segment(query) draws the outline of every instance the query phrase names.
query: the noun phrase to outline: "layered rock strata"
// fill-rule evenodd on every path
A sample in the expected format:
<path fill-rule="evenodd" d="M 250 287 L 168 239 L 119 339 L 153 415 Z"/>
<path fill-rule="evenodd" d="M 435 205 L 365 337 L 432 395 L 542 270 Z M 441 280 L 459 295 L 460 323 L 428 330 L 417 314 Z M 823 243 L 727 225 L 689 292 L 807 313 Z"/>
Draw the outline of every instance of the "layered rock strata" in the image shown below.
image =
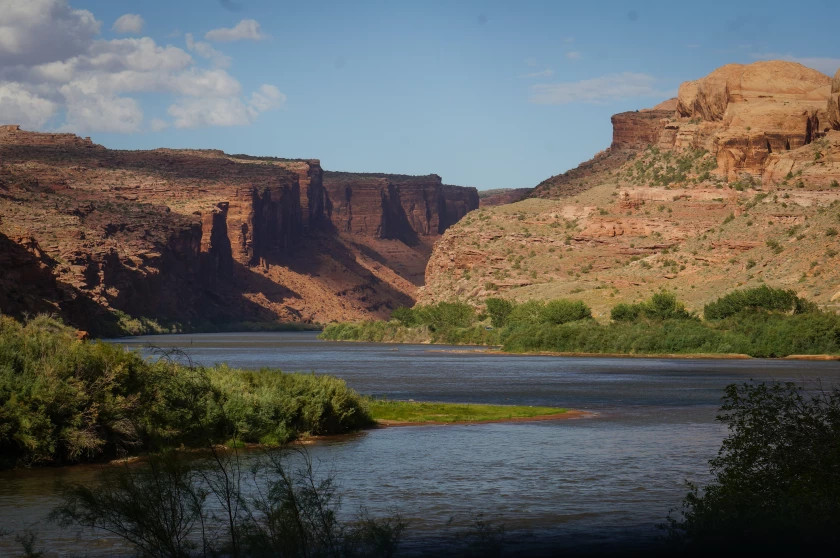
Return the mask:
<path fill-rule="evenodd" d="M 0 232 L 6 247 L 0 281 L 6 290 L 0 300 L 0 311 L 15 313 L 54 308 L 71 322 L 93 330 L 106 319 L 116 320 L 115 310 L 134 316 L 201 327 L 244 321 L 323 321 L 381 316 L 397 305 L 411 304 L 418 273 L 403 268 L 424 268 L 431 244 L 443 230 L 477 205 L 475 190 L 441 185 L 440 179 L 388 182 L 374 198 L 364 183 L 346 185 L 341 192 L 354 201 L 351 209 L 364 217 L 348 228 L 333 210 L 336 205 L 325 187 L 319 160 L 296 160 L 226 154 L 215 150 L 114 151 L 69 134 L 47 134 L 23 131 L 12 125 L 0 127 Z M 24 276 L 43 275 L 37 289 L 28 289 Z M 71 301 L 88 301 L 95 312 Z M 376 223 L 372 229 L 361 226 L 366 220 Z M 99 316 L 98 320 L 87 320 L 86 314 Z M 414 250 L 417 238 L 424 249 Z"/>

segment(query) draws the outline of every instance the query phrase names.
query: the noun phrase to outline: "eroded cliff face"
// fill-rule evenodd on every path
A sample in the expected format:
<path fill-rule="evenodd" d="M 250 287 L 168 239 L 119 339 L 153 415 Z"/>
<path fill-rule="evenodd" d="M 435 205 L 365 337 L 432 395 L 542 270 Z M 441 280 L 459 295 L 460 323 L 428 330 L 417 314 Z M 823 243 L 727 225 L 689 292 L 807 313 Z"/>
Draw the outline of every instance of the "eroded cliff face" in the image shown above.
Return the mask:
<path fill-rule="evenodd" d="M 408 288 L 413 296 L 415 286 L 422 285 L 425 267 L 433 244 L 446 229 L 478 206 L 478 194 L 475 188 L 444 185 L 438 175 L 414 176 L 400 175 L 326 172 L 323 183 L 326 193 L 328 218 L 340 235 L 352 243 L 363 246 L 372 257 L 387 264 L 412 286 Z"/>
<path fill-rule="evenodd" d="M 0 279 L 0 312 L 17 313 L 54 309 L 76 325 L 101 333 L 117 322 L 116 310 L 134 316 L 204 328 L 245 321 L 323 321 L 382 317 L 397 305 L 411 305 L 415 287 L 400 267 L 424 267 L 429 252 L 410 250 L 394 260 L 384 248 L 372 253 L 358 239 L 389 243 L 390 251 L 419 239 L 429 247 L 440 232 L 471 208 L 466 200 L 476 192 L 435 185 L 395 183 L 385 187 L 374 208 L 357 202 L 353 209 L 377 222 L 378 231 L 352 227 L 343 235 L 337 234 L 330 219 L 332 207 L 318 160 L 294 160 L 226 154 L 213 150 L 112 151 L 70 134 L 45 134 L 22 131 L 16 126 L 2 126 L 0 132 L 0 229 L 4 250 Z M 361 185 L 355 199 L 363 201 L 368 194 Z"/>
<path fill-rule="evenodd" d="M 712 174 L 728 181 L 745 179 L 780 181 L 778 169 L 794 167 L 796 162 L 787 160 L 791 152 L 825 137 L 831 129 L 840 129 L 840 76 L 830 77 L 794 62 L 768 61 L 749 64 L 732 64 L 721 67 L 703 78 L 681 84 L 677 98 L 668 100 L 653 108 L 616 114 L 612 117 L 613 139 L 610 147 L 576 168 L 545 180 L 535 188 L 532 197 L 557 198 L 574 195 L 594 186 L 595 178 L 606 172 L 613 172 L 649 146 L 678 153 L 690 150 L 705 150 L 713 156 L 716 164 Z M 817 173 L 813 179 L 833 181 L 832 173 Z"/>
<path fill-rule="evenodd" d="M 681 85 L 678 97 L 651 109 L 613 115 L 613 140 L 611 146 L 570 171 L 550 178 L 536 187 L 530 198 L 510 205 L 482 208 L 449 229 L 435 246 L 418 299 L 424 303 L 457 299 L 481 305 L 486 298 L 500 296 L 520 300 L 562 298 L 585 300 L 599 319 L 608 320 L 610 308 L 620 302 L 636 302 L 661 289 L 669 289 L 696 311 L 728 290 L 765 284 L 791 289 L 829 309 L 840 310 L 840 244 L 836 234 L 840 187 L 840 72 L 833 79 L 792 62 L 760 62 L 752 65 L 728 65 L 699 80 Z"/>
<path fill-rule="evenodd" d="M 421 241 L 420 237 L 436 237 L 470 211 L 478 207 L 478 194 L 475 188 L 444 185 L 439 175 L 415 176 L 327 172 L 323 183 L 329 200 L 327 213 L 335 228 L 344 233 L 386 239 L 398 239 L 409 245 L 415 245 Z"/>

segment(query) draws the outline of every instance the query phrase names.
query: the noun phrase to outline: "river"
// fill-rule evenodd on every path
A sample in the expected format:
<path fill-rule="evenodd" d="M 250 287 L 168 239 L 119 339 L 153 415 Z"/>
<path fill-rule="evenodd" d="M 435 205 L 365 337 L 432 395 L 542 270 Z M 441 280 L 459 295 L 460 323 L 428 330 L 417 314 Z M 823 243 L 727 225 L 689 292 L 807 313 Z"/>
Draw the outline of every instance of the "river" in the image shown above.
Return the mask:
<path fill-rule="evenodd" d="M 558 406 L 591 411 L 592 418 L 556 421 L 382 428 L 318 443 L 308 449 L 319 469 L 334 474 L 342 489 L 344 510 L 354 511 L 362 504 L 374 515 L 398 511 L 410 526 L 405 551 L 418 553 L 453 515 L 456 524 L 481 511 L 486 519 L 504 524 L 511 549 L 527 552 L 540 548 L 604 551 L 649 545 L 663 534 L 658 528 L 686 494 L 685 479 L 701 483 L 708 478 L 708 460 L 715 455 L 726 430 L 714 420 L 724 385 L 736 382 L 771 380 L 813 383 L 820 379 L 825 387 L 840 383 L 840 362 L 762 360 L 583 358 L 484 354 L 470 347 L 324 342 L 311 332 L 289 333 L 239 333 L 150 336 L 113 340 L 150 356 L 178 348 L 195 364 L 227 363 L 233 367 L 255 369 L 269 367 L 339 376 L 360 393 L 397 399 Z M 102 466 L 83 466 L 0 472 L 0 527 L 16 532 L 28 527 L 39 533 L 42 546 L 58 555 L 106 555 L 119 550 L 113 538 L 85 533 L 83 542 L 43 520 L 56 501 L 56 480 L 94 482 Z M 9 536 L 0 538 L 0 554 L 15 547 Z"/>

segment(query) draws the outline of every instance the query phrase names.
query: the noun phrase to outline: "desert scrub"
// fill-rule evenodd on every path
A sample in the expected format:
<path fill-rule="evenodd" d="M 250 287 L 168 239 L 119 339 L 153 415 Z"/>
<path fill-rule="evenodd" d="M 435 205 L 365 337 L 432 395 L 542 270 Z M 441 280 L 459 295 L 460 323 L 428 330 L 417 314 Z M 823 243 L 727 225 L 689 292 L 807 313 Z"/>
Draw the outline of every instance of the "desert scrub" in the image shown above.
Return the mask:
<path fill-rule="evenodd" d="M 166 360 L 151 363 L 113 343 L 78 341 L 75 330 L 42 315 L 23 324 L 0 315 L 0 467 L 20 465 L 81 462 L 180 446 L 201 447 L 234 439 L 244 442 L 276 444 L 286 442 L 306 433 L 317 434 L 341 433 L 367 426 L 371 420 L 359 396 L 341 381 L 332 377 L 287 373 L 267 369 L 255 372 L 219 367 L 190 367 Z"/>

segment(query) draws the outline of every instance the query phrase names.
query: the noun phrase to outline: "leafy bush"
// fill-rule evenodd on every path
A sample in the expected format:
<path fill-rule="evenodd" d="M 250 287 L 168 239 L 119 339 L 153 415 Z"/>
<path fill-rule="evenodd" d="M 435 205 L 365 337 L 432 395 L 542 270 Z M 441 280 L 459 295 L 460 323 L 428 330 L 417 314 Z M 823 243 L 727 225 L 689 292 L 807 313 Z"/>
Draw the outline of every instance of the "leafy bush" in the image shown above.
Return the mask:
<path fill-rule="evenodd" d="M 624 322 L 635 321 L 639 316 L 641 311 L 639 305 L 623 303 L 619 303 L 611 309 L 610 317 L 613 321 L 620 322 Z"/>
<path fill-rule="evenodd" d="M 760 310 L 790 312 L 794 310 L 801 305 L 795 291 L 770 288 L 766 284 L 755 288 L 738 290 L 729 293 L 704 306 L 704 317 L 708 320 L 722 319 L 735 314 L 744 310 Z"/>
<path fill-rule="evenodd" d="M 619 303 L 611 310 L 611 320 L 618 322 L 634 321 L 641 317 L 653 320 L 682 319 L 689 319 L 693 318 L 692 314 L 685 310 L 684 304 L 678 300 L 674 294 L 669 292 L 654 293 L 647 301 L 635 304 Z"/>
<path fill-rule="evenodd" d="M 276 369 L 250 372 L 226 368 L 193 368 L 166 361 L 151 363 L 116 345 L 78 340 L 74 330 L 49 317 L 40 316 L 24 324 L 0 315 L 0 467 L 24 464 L 81 461 L 180 445 L 199 446 L 222 442 L 234 436 L 245 442 L 282 443 L 307 432 L 317 434 L 345 432 L 366 425 L 371 421 L 359 396 L 338 379 L 325 376 L 285 374 Z"/>
<path fill-rule="evenodd" d="M 391 314 L 391 319 L 398 321 L 403 325 L 407 327 L 417 326 L 419 321 L 417 314 L 413 309 L 405 307 L 397 307 Z"/>
<path fill-rule="evenodd" d="M 530 300 L 523 303 L 516 304 L 512 310 L 508 318 L 508 322 L 512 324 L 538 324 L 543 322 L 543 314 L 545 306 L 544 302 L 536 300 Z"/>
<path fill-rule="evenodd" d="M 472 325 L 475 321 L 476 317 L 474 308 L 468 304 L 457 302 L 441 302 L 431 305 L 419 305 L 414 308 L 414 312 L 417 314 L 419 322 L 428 326 L 433 331 L 441 330 L 450 328 L 465 327 Z"/>
<path fill-rule="evenodd" d="M 678 542 L 704 554 L 715 550 L 784 553 L 800 553 L 807 548 L 824 550 L 840 544 L 840 389 L 809 395 L 792 383 L 727 385 L 718 420 L 729 428 L 729 433 L 715 458 L 709 462 L 713 480 L 702 489 L 693 484 L 684 500 L 681 519 L 669 518 L 671 533 Z"/>
<path fill-rule="evenodd" d="M 541 313 L 541 321 L 550 324 L 561 324 L 578 320 L 587 319 L 592 317 L 590 308 L 584 302 L 562 299 L 556 299 L 546 303 Z"/>
<path fill-rule="evenodd" d="M 490 317 L 492 326 L 496 328 L 507 326 L 508 318 L 514 305 L 511 301 L 499 298 L 487 298 L 485 302 L 487 313 Z"/>

